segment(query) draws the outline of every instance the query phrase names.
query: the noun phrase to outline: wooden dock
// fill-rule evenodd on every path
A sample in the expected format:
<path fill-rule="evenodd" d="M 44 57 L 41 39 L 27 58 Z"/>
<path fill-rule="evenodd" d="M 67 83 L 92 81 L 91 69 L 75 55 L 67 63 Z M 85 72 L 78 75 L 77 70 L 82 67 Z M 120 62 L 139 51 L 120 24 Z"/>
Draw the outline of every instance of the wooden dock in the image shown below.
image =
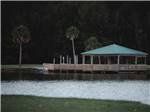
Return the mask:
<path fill-rule="evenodd" d="M 63 72 L 61 71 L 66 72 L 82 72 L 80 73 L 85 72 L 135 72 L 146 71 L 147 69 L 147 65 L 145 64 L 54 64 L 44 63 L 43 65 L 45 70 L 53 72 Z"/>

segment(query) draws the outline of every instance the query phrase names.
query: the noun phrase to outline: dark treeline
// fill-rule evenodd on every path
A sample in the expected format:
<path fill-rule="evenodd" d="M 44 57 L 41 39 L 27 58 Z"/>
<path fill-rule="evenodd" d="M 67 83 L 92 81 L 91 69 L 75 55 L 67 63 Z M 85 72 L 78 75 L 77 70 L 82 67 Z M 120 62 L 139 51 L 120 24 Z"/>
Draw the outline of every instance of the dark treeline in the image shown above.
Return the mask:
<path fill-rule="evenodd" d="M 85 50 L 85 41 L 92 36 L 96 37 L 101 45 L 107 45 L 112 43 L 116 43 L 135 49 L 141 50 L 150 54 L 150 49 L 149 45 L 150 39 L 150 2 L 97 2 L 61 2 L 18 2 L 1 2 L 1 15 L 2 33 L 1 37 L 2 51 L 2 64 L 18 63 L 19 49 L 18 45 L 14 44 L 12 41 L 12 37 L 11 33 L 14 28 L 20 25 L 24 25 L 28 27 L 31 34 L 31 39 L 30 43 L 23 45 L 23 63 L 35 63 L 52 62 L 53 57 L 59 57 L 59 55 L 68 55 L 72 56 L 72 48 L 71 41 L 65 37 L 65 33 L 68 28 L 73 25 L 77 27 L 80 32 L 78 37 L 75 41 L 75 48 L 78 55 Z"/>

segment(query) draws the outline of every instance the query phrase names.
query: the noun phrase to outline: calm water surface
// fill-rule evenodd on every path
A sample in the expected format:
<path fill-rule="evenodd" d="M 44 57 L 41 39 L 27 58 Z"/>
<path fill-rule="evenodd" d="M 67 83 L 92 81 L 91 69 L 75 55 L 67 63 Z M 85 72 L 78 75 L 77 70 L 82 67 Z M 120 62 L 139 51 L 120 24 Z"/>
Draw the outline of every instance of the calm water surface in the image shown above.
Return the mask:
<path fill-rule="evenodd" d="M 102 99 L 124 100 L 134 101 L 138 101 L 150 105 L 150 81 L 144 81 L 140 80 L 134 81 L 126 81 L 128 80 L 122 81 L 114 81 L 116 80 L 110 81 L 106 80 L 102 81 L 74 81 L 70 80 L 58 81 L 54 80 L 56 81 L 2 81 L 1 84 L 1 94 L 6 94 L 25 95 L 33 95 L 37 96 L 54 97 L 66 97 L 83 98 Z"/>

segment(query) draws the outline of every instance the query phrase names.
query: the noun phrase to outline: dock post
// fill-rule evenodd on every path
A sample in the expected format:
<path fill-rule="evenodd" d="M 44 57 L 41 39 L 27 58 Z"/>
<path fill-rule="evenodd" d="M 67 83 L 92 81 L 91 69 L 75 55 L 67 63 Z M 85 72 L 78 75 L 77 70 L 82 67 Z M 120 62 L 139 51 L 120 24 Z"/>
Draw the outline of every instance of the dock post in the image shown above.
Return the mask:
<path fill-rule="evenodd" d="M 83 54 L 82 59 L 82 64 L 85 64 L 85 56 Z"/>
<path fill-rule="evenodd" d="M 67 65 L 69 63 L 68 56 L 67 54 Z"/>
<path fill-rule="evenodd" d="M 69 64 L 71 64 L 71 58 L 69 58 Z"/>
<path fill-rule="evenodd" d="M 68 75 L 68 64 L 69 66 L 68 61 L 68 54 L 66 57 L 66 61 L 67 67 L 66 72 Z"/>
<path fill-rule="evenodd" d="M 78 57 L 79 56 L 75 55 L 75 59 L 74 68 L 74 73 L 75 73 L 78 71 L 76 70 L 77 68 L 76 64 L 78 64 Z"/>
<path fill-rule="evenodd" d="M 64 63 L 65 59 L 64 61 L 64 55 L 63 58 L 63 65 L 65 62 Z"/>
<path fill-rule="evenodd" d="M 60 65 L 62 61 L 61 60 L 62 60 L 62 56 L 60 55 Z"/>
<path fill-rule="evenodd" d="M 76 55 L 72 56 L 74 57 L 73 64 L 76 64 Z"/>
<path fill-rule="evenodd" d="M 60 61 L 59 72 L 61 73 L 62 72 L 61 68 L 62 60 L 62 56 L 60 54 Z"/>
<path fill-rule="evenodd" d="M 53 58 L 53 64 L 55 64 L 55 58 Z"/>
<path fill-rule="evenodd" d="M 91 62 L 92 66 L 91 73 L 93 73 L 93 55 L 91 55 Z"/>

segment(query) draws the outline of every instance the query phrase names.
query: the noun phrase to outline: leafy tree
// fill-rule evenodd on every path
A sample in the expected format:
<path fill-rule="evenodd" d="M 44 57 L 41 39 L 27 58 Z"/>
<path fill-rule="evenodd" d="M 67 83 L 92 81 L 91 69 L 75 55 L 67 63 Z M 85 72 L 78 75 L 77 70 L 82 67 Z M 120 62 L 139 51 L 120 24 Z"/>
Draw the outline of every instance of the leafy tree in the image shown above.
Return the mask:
<path fill-rule="evenodd" d="M 23 25 L 21 25 L 17 27 L 12 31 L 13 42 L 19 44 L 19 68 L 21 68 L 22 58 L 22 45 L 25 43 L 29 43 L 30 39 L 30 33 L 27 27 Z"/>
<path fill-rule="evenodd" d="M 66 37 L 72 41 L 73 55 L 74 59 L 74 63 L 76 63 L 76 59 L 75 56 L 76 56 L 74 44 L 74 39 L 76 39 L 78 37 L 79 33 L 79 31 L 77 27 L 73 26 L 72 26 L 68 28 L 66 32 Z"/>
<path fill-rule="evenodd" d="M 100 47 L 101 45 L 98 41 L 96 37 L 93 36 L 91 37 L 87 40 L 85 41 L 84 46 L 85 44 L 85 48 L 86 52 L 88 50 L 90 50 Z"/>

